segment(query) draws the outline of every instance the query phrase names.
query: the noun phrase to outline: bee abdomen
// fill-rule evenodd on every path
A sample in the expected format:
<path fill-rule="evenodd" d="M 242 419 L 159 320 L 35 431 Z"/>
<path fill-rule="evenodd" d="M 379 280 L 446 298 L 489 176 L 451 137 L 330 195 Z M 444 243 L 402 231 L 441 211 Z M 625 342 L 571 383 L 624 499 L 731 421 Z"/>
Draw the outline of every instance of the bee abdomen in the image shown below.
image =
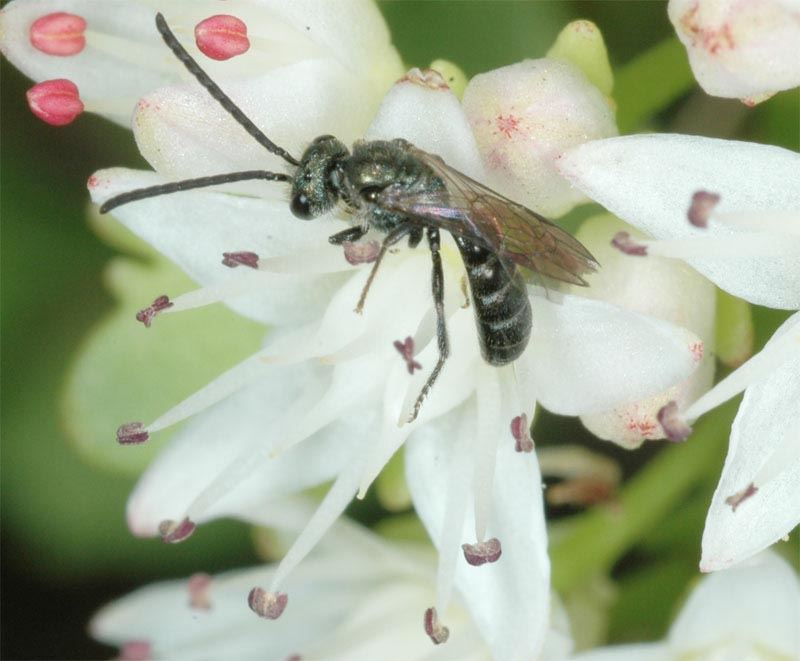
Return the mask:
<path fill-rule="evenodd" d="M 527 346 L 532 326 L 531 309 L 524 280 L 512 262 L 503 259 L 493 252 L 462 237 L 455 238 L 463 258 L 471 288 L 473 303 L 482 355 L 489 364 L 498 366 L 511 362 L 520 356 Z"/>

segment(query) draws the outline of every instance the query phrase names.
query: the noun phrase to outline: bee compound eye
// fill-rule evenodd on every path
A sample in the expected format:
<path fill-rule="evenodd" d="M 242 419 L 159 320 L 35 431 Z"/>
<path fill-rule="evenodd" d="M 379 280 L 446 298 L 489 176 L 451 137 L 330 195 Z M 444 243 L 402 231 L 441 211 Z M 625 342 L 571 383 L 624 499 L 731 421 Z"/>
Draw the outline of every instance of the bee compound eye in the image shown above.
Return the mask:
<path fill-rule="evenodd" d="M 290 207 L 292 212 L 295 217 L 305 220 L 310 220 L 314 217 L 312 213 L 310 201 L 307 195 L 303 193 L 297 193 L 292 199 Z"/>

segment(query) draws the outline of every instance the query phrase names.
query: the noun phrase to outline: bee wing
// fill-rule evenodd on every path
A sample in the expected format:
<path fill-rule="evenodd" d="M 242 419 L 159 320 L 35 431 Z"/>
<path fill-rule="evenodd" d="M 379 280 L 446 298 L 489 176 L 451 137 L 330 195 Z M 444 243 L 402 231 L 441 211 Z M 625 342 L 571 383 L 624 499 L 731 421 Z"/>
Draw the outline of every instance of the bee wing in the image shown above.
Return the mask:
<path fill-rule="evenodd" d="M 380 205 L 416 217 L 425 223 L 437 226 L 454 234 L 470 238 L 520 266 L 537 274 L 561 281 L 579 285 L 587 285 L 582 275 L 596 270 L 598 263 L 583 245 L 568 233 L 542 216 L 523 206 L 508 199 L 449 166 L 439 157 L 412 147 L 415 155 L 433 170 L 446 186 L 441 191 L 417 190 L 392 186 L 382 192 Z"/>

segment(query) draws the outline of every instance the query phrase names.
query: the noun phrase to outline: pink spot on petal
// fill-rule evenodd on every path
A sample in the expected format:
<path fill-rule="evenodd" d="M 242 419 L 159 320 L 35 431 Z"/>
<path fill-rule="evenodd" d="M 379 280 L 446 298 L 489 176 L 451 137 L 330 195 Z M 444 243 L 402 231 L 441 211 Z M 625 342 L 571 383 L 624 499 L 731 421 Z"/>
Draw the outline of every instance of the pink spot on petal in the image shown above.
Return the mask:
<path fill-rule="evenodd" d="M 84 34 L 86 27 L 86 20 L 80 16 L 63 12 L 56 12 L 41 17 L 32 24 L 29 31 L 30 41 L 34 48 L 49 55 L 58 56 L 71 56 L 79 53 L 84 49 L 86 41 Z"/>
<path fill-rule="evenodd" d="M 65 79 L 54 79 L 39 83 L 28 90 L 26 94 L 29 107 L 34 114 L 46 123 L 56 126 L 62 126 L 70 123 L 84 111 L 84 105 L 79 97 L 79 91 L 77 87 L 72 81 Z"/>
<path fill-rule="evenodd" d="M 152 658 L 152 646 L 148 641 L 138 640 L 124 643 L 120 649 L 117 661 L 150 661 Z"/>
<path fill-rule="evenodd" d="M 198 610 L 211 610 L 211 602 L 209 593 L 209 589 L 213 581 L 212 577 L 208 574 L 204 573 L 196 573 L 190 577 L 188 582 L 189 602 L 190 608 Z"/>
<path fill-rule="evenodd" d="M 226 60 L 244 53 L 249 50 L 250 44 L 247 34 L 247 25 L 240 19 L 234 16 L 221 14 L 212 16 L 198 23 L 195 28 L 195 38 L 198 49 L 209 58 L 220 61 Z"/>
<path fill-rule="evenodd" d="M 513 134 L 520 131 L 520 118 L 510 114 L 508 115 L 498 115 L 495 120 L 495 123 L 497 130 L 508 138 L 511 138 Z"/>
<path fill-rule="evenodd" d="M 695 362 L 699 362 L 703 359 L 704 355 L 704 341 L 698 341 L 691 344 L 689 348 Z"/>

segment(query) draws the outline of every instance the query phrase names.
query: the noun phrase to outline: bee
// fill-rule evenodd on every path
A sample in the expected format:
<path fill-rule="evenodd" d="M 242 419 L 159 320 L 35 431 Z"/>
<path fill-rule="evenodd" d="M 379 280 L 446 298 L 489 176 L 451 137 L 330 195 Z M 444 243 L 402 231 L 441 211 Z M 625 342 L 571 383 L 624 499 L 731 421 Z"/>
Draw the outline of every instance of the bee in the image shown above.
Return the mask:
<path fill-rule="evenodd" d="M 360 222 L 329 237 L 331 245 L 360 240 L 371 228 L 385 235 L 355 309 L 359 314 L 365 305 L 367 294 L 388 249 L 405 239 L 413 249 L 426 237 L 432 260 L 432 294 L 436 317 L 438 359 L 416 401 L 408 421 L 414 421 L 450 354 L 444 307 L 444 277 L 440 252 L 440 230 L 450 232 L 462 257 L 470 287 L 481 352 L 486 362 L 496 367 L 511 363 L 523 353 L 531 337 L 532 313 L 525 280 L 534 275 L 583 286 L 587 284 L 582 275 L 596 270 L 598 263 L 579 241 L 539 214 L 503 196 L 447 165 L 440 157 L 427 152 L 402 139 L 355 142 L 351 151 L 333 135 L 315 137 L 299 160 L 273 142 L 236 105 L 183 48 L 160 13 L 156 15 L 156 26 L 167 46 L 211 96 L 260 144 L 293 167 L 292 174 L 255 170 L 200 177 L 133 190 L 108 199 L 99 209 L 102 214 L 128 202 L 188 190 L 246 180 L 283 181 L 291 186 L 290 210 L 298 219 L 313 220 L 344 204 Z"/>

